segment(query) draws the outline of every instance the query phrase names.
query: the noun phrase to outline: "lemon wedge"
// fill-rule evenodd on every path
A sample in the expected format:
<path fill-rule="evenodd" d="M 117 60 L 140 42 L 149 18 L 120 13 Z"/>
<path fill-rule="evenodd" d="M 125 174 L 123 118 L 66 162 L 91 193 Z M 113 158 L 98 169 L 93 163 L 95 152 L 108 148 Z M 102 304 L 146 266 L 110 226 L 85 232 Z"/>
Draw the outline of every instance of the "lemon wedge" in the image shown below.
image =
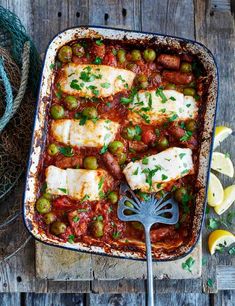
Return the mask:
<path fill-rule="evenodd" d="M 212 158 L 212 162 L 211 167 L 212 169 L 230 177 L 233 177 L 234 175 L 234 169 L 233 164 L 231 160 L 228 156 L 229 155 L 218 152 L 213 152 Z"/>
<path fill-rule="evenodd" d="M 214 254 L 216 250 L 221 248 L 221 246 L 228 247 L 232 244 L 235 243 L 235 237 L 231 232 L 224 230 L 215 230 L 209 235 L 208 242 L 208 247 L 211 254 L 212 255 Z"/>
<path fill-rule="evenodd" d="M 232 134 L 232 129 L 224 126 L 219 126 L 217 127 L 216 127 L 215 131 L 214 144 L 213 149 L 214 149 L 219 146 L 220 143 L 224 140 L 231 134 Z"/>
<path fill-rule="evenodd" d="M 212 173 L 210 173 L 209 183 L 208 190 L 208 204 L 213 207 L 219 205 L 223 202 L 224 196 L 224 192 L 223 187 L 219 179 Z"/>
<path fill-rule="evenodd" d="M 221 204 L 216 205 L 214 208 L 215 212 L 219 215 L 220 215 L 224 212 L 232 205 L 235 200 L 235 185 L 232 185 L 225 188 L 224 193 L 224 198 Z"/>

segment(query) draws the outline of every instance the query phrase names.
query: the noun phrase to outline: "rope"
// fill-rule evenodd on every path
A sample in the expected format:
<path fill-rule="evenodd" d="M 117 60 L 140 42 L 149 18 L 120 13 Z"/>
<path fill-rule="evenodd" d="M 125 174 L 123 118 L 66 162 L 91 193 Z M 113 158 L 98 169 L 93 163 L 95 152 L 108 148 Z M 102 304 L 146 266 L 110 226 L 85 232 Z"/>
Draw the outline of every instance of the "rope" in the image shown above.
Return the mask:
<path fill-rule="evenodd" d="M 22 60 L 22 73 L 20 85 L 17 95 L 13 103 L 13 97 L 11 85 L 4 69 L 3 62 L 2 58 L 1 60 L 0 58 L 0 75 L 2 79 L 5 88 L 6 94 L 6 106 L 5 111 L 3 115 L 0 119 L 0 132 L 1 132 L 16 112 L 24 96 L 26 90 L 29 70 L 30 56 L 30 43 L 28 40 L 24 45 Z"/>

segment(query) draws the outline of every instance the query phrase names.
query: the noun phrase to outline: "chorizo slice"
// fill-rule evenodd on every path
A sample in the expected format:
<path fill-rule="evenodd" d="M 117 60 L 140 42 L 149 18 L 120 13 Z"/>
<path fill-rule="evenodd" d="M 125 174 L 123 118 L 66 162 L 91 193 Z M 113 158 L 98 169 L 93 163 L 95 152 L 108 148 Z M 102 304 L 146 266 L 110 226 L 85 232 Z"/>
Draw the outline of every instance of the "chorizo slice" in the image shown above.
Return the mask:
<path fill-rule="evenodd" d="M 157 61 L 160 64 L 169 69 L 178 70 L 179 70 L 180 66 L 180 57 L 176 55 L 162 54 L 158 56 Z"/>
<path fill-rule="evenodd" d="M 144 142 L 140 141 L 129 141 L 129 149 L 135 150 L 137 152 L 142 152 L 146 151 L 148 147 Z"/>
<path fill-rule="evenodd" d="M 111 153 L 107 152 L 104 154 L 103 155 L 103 160 L 111 175 L 116 178 L 119 179 L 123 178 L 122 177 L 122 172 L 120 167 L 117 161 L 113 155 Z"/>
<path fill-rule="evenodd" d="M 170 71 L 164 70 L 162 75 L 164 79 L 171 83 L 178 85 L 186 85 L 190 83 L 194 80 L 194 77 L 192 73 L 184 73 L 177 71 Z"/>

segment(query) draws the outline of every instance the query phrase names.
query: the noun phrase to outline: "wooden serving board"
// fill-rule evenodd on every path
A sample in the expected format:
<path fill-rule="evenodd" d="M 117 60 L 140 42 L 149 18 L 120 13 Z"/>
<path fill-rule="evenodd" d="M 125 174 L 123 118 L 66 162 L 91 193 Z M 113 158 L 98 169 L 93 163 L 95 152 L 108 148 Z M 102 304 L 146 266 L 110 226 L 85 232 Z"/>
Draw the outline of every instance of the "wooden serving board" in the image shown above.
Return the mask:
<path fill-rule="evenodd" d="M 56 281 L 69 280 L 73 281 L 77 280 L 84 281 L 97 279 L 102 280 L 137 279 L 146 278 L 146 262 L 115 258 L 106 256 L 94 255 L 71 251 L 45 245 L 39 242 L 36 242 L 36 277 L 43 279 L 47 279 Z M 184 258 L 175 261 L 167 262 L 153 263 L 153 274 L 156 279 L 185 279 L 198 278 L 201 276 L 202 248 L 201 239 L 192 253 Z M 186 261 L 191 255 L 195 260 L 195 263 L 192 268 L 192 273 L 182 269 L 182 263 Z"/>

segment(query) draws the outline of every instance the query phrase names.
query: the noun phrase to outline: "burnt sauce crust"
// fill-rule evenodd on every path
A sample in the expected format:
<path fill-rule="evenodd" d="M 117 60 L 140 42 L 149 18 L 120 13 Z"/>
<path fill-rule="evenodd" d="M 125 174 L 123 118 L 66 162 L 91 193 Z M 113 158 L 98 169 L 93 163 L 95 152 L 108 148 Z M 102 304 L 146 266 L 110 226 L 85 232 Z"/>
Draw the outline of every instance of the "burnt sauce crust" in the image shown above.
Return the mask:
<path fill-rule="evenodd" d="M 206 95 L 210 81 L 207 77 L 203 67 L 195 56 L 184 52 L 180 53 L 173 50 L 156 49 L 153 42 L 147 42 L 143 45 L 131 44 L 125 41 L 81 39 L 66 44 L 73 50 L 72 55 L 67 62 L 62 62 L 58 55 L 53 70 L 56 77 L 51 89 L 51 106 L 56 105 L 62 106 L 64 110 L 63 118 L 83 120 L 82 111 L 88 107 L 96 108 L 98 119 L 106 119 L 120 123 L 121 127 L 114 139 L 123 142 L 126 159 L 124 163 L 120 165 L 119 156 L 108 151 L 101 155 L 100 148 L 72 147 L 72 156 L 65 156 L 61 149 L 54 155 L 49 154 L 49 144 L 54 144 L 59 148 L 68 148 L 62 143 L 57 142 L 51 133 L 50 127 L 52 122 L 51 107 L 48 111 L 48 129 L 47 142 L 40 171 L 41 191 L 39 197 L 45 196 L 45 170 L 49 165 L 54 165 L 60 168 L 84 168 L 84 158 L 91 156 L 96 157 L 99 168 L 105 169 L 110 175 L 111 181 L 101 200 L 97 201 L 90 201 L 86 198 L 81 201 L 74 200 L 65 195 L 48 197 L 51 205 L 50 212 L 55 216 L 55 220 L 64 223 L 67 228 L 63 233 L 56 235 L 51 232 L 52 224 L 46 224 L 44 213 L 35 212 L 35 220 L 38 224 L 41 231 L 49 237 L 63 242 L 67 241 L 71 243 L 80 241 L 88 245 L 95 245 L 104 247 L 107 254 L 112 249 L 135 252 L 140 254 L 144 253 L 144 233 L 142 227 L 135 223 L 125 223 L 119 220 L 116 212 L 117 204 L 112 204 L 109 197 L 110 191 L 118 193 L 120 184 L 125 178 L 122 174 L 123 167 L 132 160 L 139 159 L 161 152 L 164 148 L 164 140 L 167 139 L 169 147 L 191 148 L 193 152 L 194 174 L 186 176 L 176 181 L 171 181 L 164 190 L 158 192 L 156 196 L 161 197 L 164 191 L 170 191 L 177 197 L 177 190 L 186 190 L 186 195 L 179 201 L 180 213 L 180 222 L 175 226 L 154 225 L 151 230 L 154 258 L 160 258 L 162 251 L 166 254 L 174 254 L 179 247 L 188 244 L 191 238 L 192 222 L 194 214 L 194 198 L 200 187 L 196 183 L 198 167 L 198 157 L 204 120 Z M 190 89 L 196 100 L 199 108 L 198 116 L 195 120 L 196 128 L 191 131 L 186 128 L 190 120 L 176 122 L 167 120 L 158 124 L 152 125 L 147 122 L 139 124 L 141 132 L 135 139 L 128 139 L 124 132 L 126 128 L 132 126 L 127 118 L 128 105 L 120 102 L 122 98 L 129 98 L 135 89 L 154 90 L 173 89 L 180 92 L 184 92 Z M 91 64 L 104 65 L 131 70 L 136 74 L 132 88 L 128 88 L 110 97 L 99 99 L 87 99 L 74 95 L 79 105 L 74 109 L 69 109 L 65 101 L 67 95 L 61 91 L 58 81 L 64 73 L 63 69 L 70 62 L 91 65 Z M 102 223 L 102 236 L 96 238 L 93 227 L 95 222 Z M 154 61 L 144 57 L 146 49 L 153 49 L 155 53 Z M 115 163 L 117 169 L 112 169 L 106 155 L 111 155 Z M 121 60 L 120 50 L 124 50 L 125 60 Z M 74 50 L 74 44 L 79 44 L 77 54 Z M 147 195 L 138 193 L 140 198 Z"/>

